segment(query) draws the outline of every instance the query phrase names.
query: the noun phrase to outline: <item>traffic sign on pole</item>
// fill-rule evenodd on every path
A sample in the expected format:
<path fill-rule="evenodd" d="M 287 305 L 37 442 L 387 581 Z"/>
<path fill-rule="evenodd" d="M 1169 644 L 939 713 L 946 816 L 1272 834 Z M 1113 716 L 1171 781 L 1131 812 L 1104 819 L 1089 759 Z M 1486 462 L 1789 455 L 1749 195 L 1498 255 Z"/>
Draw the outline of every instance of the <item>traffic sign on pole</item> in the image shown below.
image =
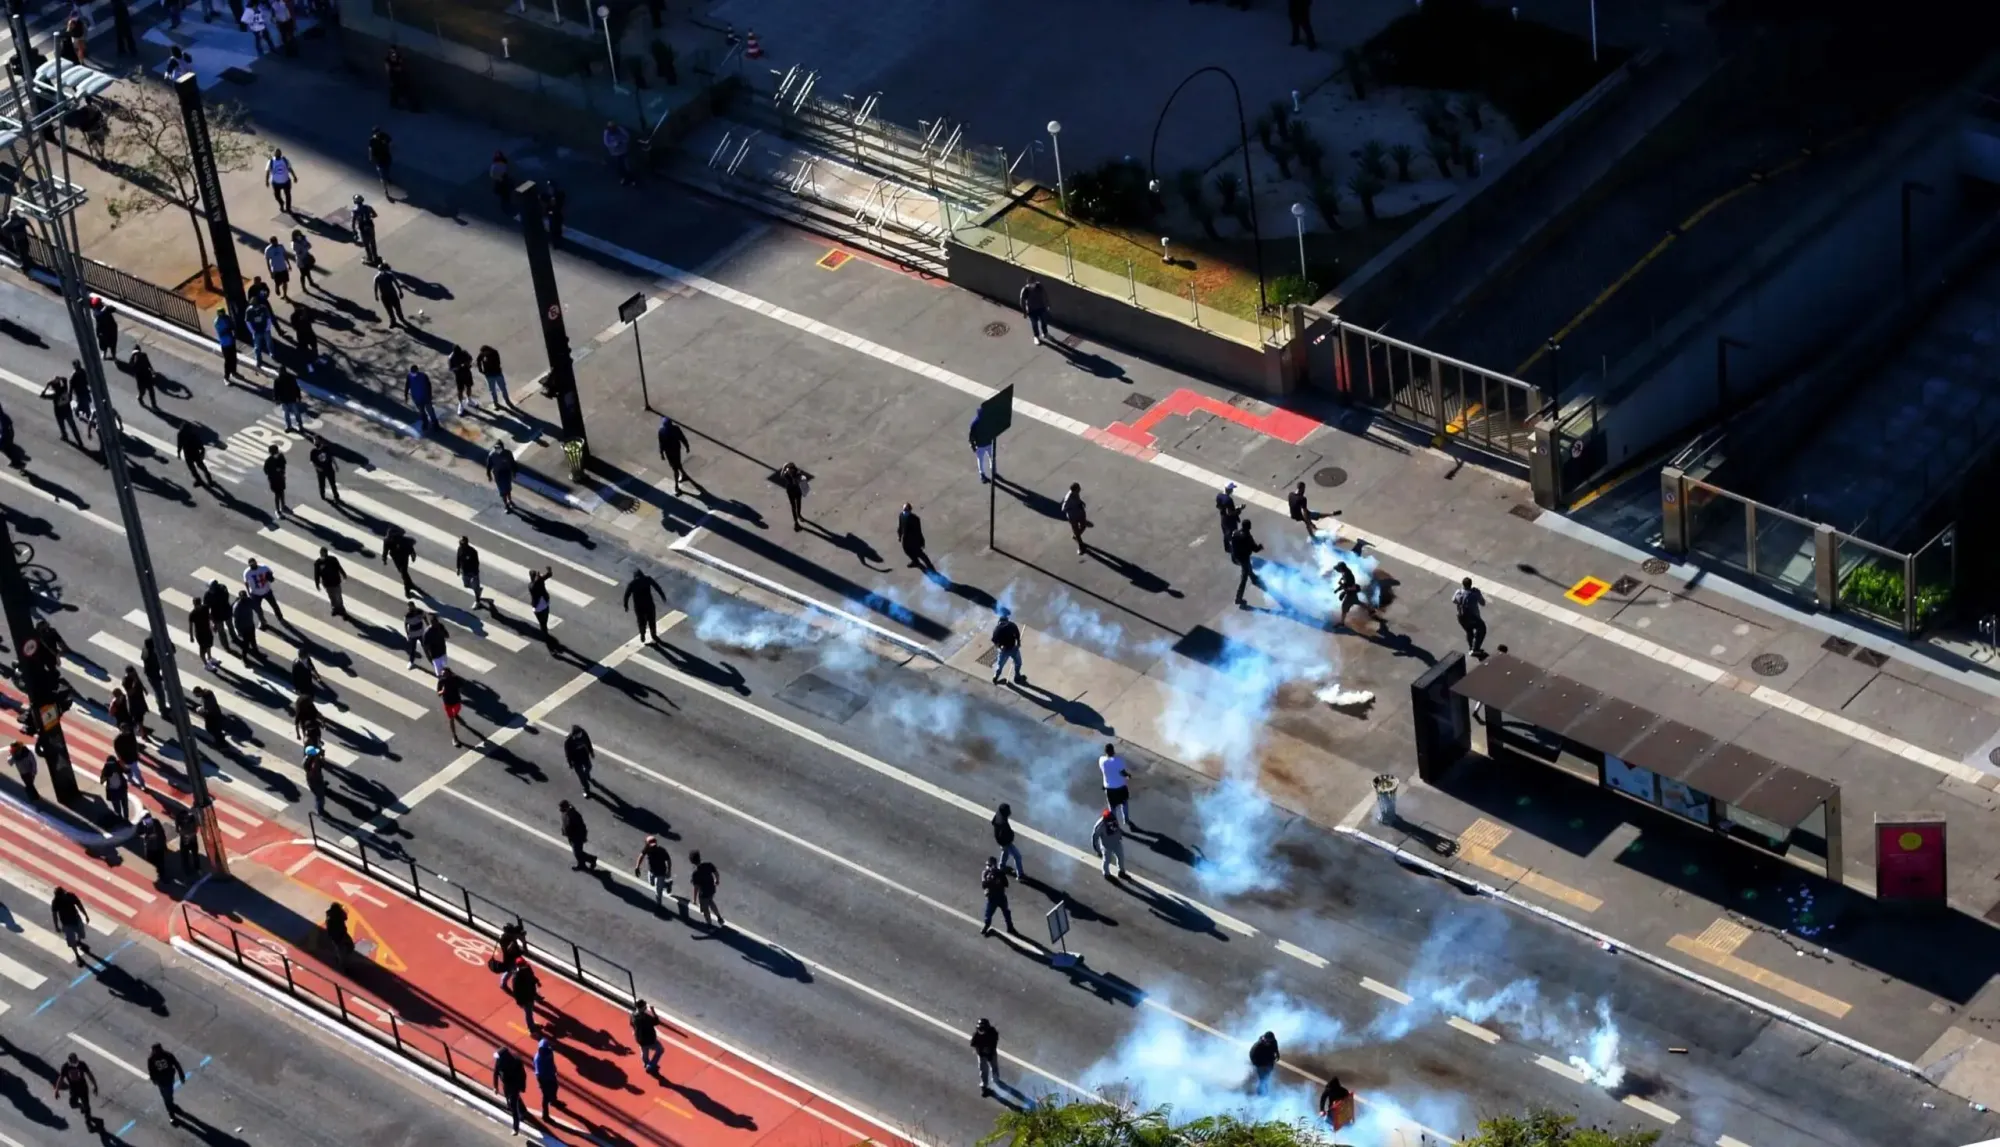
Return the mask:
<path fill-rule="evenodd" d="M 652 412 L 637 321 L 646 313 L 647 302 L 644 292 L 634 294 L 619 305 L 617 313 L 620 320 L 630 325 L 634 336 L 635 355 L 637 359 L 638 377 L 645 411 Z"/>
<path fill-rule="evenodd" d="M 997 549 L 996 534 L 997 494 L 1000 478 L 997 466 L 997 442 L 1001 434 L 1011 427 L 1014 387 L 1010 384 L 982 402 L 978 408 L 970 430 L 970 440 L 975 450 L 984 449 L 990 452 L 989 511 L 989 549 Z"/>
<path fill-rule="evenodd" d="M 1071 923 L 1067 899 L 1058 901 L 1045 916 L 1051 944 L 1059 947 L 1059 951 L 1051 955 L 1051 965 L 1057 967 L 1068 967 L 1076 965 L 1081 959 L 1081 954 L 1068 953 L 1066 946 L 1066 939 Z"/>

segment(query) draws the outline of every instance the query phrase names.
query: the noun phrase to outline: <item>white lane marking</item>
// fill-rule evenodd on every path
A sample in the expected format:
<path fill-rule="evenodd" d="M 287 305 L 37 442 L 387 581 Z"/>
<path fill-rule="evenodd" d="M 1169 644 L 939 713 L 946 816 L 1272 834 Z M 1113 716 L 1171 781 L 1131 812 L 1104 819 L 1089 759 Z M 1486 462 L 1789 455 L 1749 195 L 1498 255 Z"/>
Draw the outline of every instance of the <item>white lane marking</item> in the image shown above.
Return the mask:
<path fill-rule="evenodd" d="M 103 1061 L 144 1081 L 149 1079 L 143 1070 L 108 1050 L 78 1034 L 72 1032 L 67 1035 L 69 1039 L 91 1052 Z"/>
<path fill-rule="evenodd" d="M 18 869 L 0 859 L 0 881 L 5 883 L 27 894 L 33 902 L 44 906 L 52 900 L 55 886 Z M 113 935 L 115 925 L 92 916 L 87 923 L 87 929 L 105 936 Z M 58 873 L 55 877 L 66 887 L 74 885 L 75 881 Z M 123 915 L 134 915 L 130 908 L 124 908 Z M 24 854 L 17 854 L 17 859 L 31 859 Z M 114 911 L 123 906 L 113 904 Z M 65 957 L 68 950 L 65 944 Z"/>
<path fill-rule="evenodd" d="M 1286 940 L 1280 939 L 1277 943 L 1277 948 L 1280 952 L 1306 963 L 1317 969 L 1322 969 L 1328 966 L 1329 960 Z"/>
<path fill-rule="evenodd" d="M 407 657 L 399 664 L 391 652 L 359 639 L 353 634 L 321 621 L 299 610 L 287 615 L 287 623 L 297 629 L 312 634 L 326 644 L 340 648 L 390 671 L 394 677 L 419 681 L 435 681 L 427 665 L 410 666 Z M 206 583 L 211 580 L 223 580 L 212 570 L 205 567 L 189 576 Z"/>
<path fill-rule="evenodd" d="M 1499 1034 L 1461 1017 L 1454 1016 L 1447 1019 L 1447 1025 L 1453 1029 L 1490 1045 L 1498 1044 L 1502 1038 Z"/>
<path fill-rule="evenodd" d="M 430 541 L 447 553 L 455 553 L 459 537 L 424 520 L 395 509 L 380 501 L 358 493 L 348 493 L 343 497 L 346 502 L 358 508 L 401 526 L 414 537 Z M 507 557 L 489 551 L 482 551 L 482 569 L 515 581 L 525 588 L 529 568 Z M 591 595 L 571 588 L 559 580 L 550 580 L 551 596 L 581 607 L 589 606 L 595 599 Z M 316 514 L 314 519 L 336 527 L 344 525 L 323 514 Z"/>
<path fill-rule="evenodd" d="M 525 551 L 532 553 L 609 586 L 616 587 L 620 582 L 584 564 L 554 553 L 477 520 L 478 510 L 435 493 L 406 479 L 372 468 L 359 471 L 361 475 L 389 488 L 405 494 Z"/>
<path fill-rule="evenodd" d="M 1750 1147 L 1750 1145 L 1729 1135 L 1724 1134 L 1720 1136 L 1716 1142 L 1715 1147 Z"/>
<path fill-rule="evenodd" d="M 1589 1077 L 1585 1072 L 1571 1065 L 1556 1060 L 1546 1055 L 1538 1055 L 1533 1062 L 1538 1066 L 1581 1085 L 1589 1082 Z"/>
<path fill-rule="evenodd" d="M 1623 1104 L 1649 1116 L 1669 1126 L 1677 1124 L 1681 1118 L 1678 1114 L 1662 1106 L 1637 1096 L 1627 1096 L 1622 1100 Z"/>
<path fill-rule="evenodd" d="M 102 893 L 107 900 L 122 903 L 123 898 L 130 897 L 142 905 L 158 900 L 157 893 L 119 875 L 100 863 L 89 859 L 82 854 L 67 851 L 43 837 L 38 831 L 19 832 L 19 838 L 37 849 L 80 870 L 85 880 L 99 882 L 90 891 Z M 66 876 L 64 870 L 46 862 L 29 851 L 16 852 L 14 859 L 34 867 L 55 879 L 75 879 L 73 874 Z M 119 890 L 115 896 L 101 889 L 107 885 Z M 18 831 L 22 825 L 16 823 L 12 826 Z M 7 809 L 15 816 L 22 815 Z"/>
<path fill-rule="evenodd" d="M 652 657 L 644 654 L 633 658 L 633 663 L 834 754 L 839 755 L 876 773 L 986 820 L 992 815 L 991 810 L 948 789 L 915 776 L 722 689 L 692 677 Z M 1257 935 L 1257 928 L 1140 875 L 1132 874 L 1131 880 L 1204 914 L 1220 926 L 1245 937 Z M 1094 869 L 1100 866 L 1097 856 L 1015 821 L 1017 835 Z"/>
<path fill-rule="evenodd" d="M 23 937 L 26 942 L 64 960 L 70 960 L 71 954 L 66 944 L 58 934 L 48 928 L 44 927 L 4 906 L 0 906 L 0 914 L 6 917 L 0 921 L 0 933 L 15 931 Z"/>
<path fill-rule="evenodd" d="M 381 568 L 379 540 L 354 530 L 351 524 L 307 506 L 294 507 L 294 516 L 313 522 L 323 530 L 362 546 L 363 554 L 344 555 L 357 560 L 343 564 L 344 568 L 351 566 L 375 572 L 373 568 L 360 560 L 371 542 L 376 543 L 374 568 Z M 453 586 L 462 584 L 457 570 L 419 554 L 411 560 L 411 571 L 435 585 Z M 488 575 L 512 564 L 481 551 L 482 575 Z M 392 598 L 406 600 L 399 578 L 391 580 L 392 589 L 387 591 Z M 446 548 L 455 561 L 457 539 L 452 539 Z M 558 583 L 551 581 L 551 597 L 570 596 L 556 591 Z M 526 575 L 523 569 L 518 580 L 525 593 Z M 486 593 L 485 597 L 496 598 L 492 593 Z M 358 571 L 353 568 L 349 568 L 350 575 Z"/>
<path fill-rule="evenodd" d="M 943 659 L 937 652 L 921 642 L 794 589 L 775 579 L 753 571 L 688 544 L 694 536 L 692 532 L 670 547 L 741 580 L 750 582 L 816 612 L 859 627 L 931 661 L 941 663 Z"/>
<path fill-rule="evenodd" d="M 36 990 L 46 982 L 46 976 L 35 971 L 3 954 L 0 954 L 0 977 L 10 980 L 30 991 Z M 63 946 L 62 954 L 68 956 L 67 947 Z"/>
<path fill-rule="evenodd" d="M 464 650 L 462 645 L 479 637 L 463 626 L 446 618 L 449 641 L 448 650 L 452 665 L 483 673 L 492 672 L 495 664 L 481 655 Z M 381 627 L 399 635 L 403 633 L 403 615 L 395 615 L 376 609 L 350 594 L 345 602 L 347 612 L 356 620 Z M 311 577 L 267 560 L 246 547 L 236 546 L 228 550 L 228 556 L 242 561 L 255 556 L 292 586 L 311 586 Z M 526 641 L 510 633 L 506 645 L 510 652 L 519 652 L 527 647 Z M 350 640 L 358 642 L 362 640 L 358 635 L 350 635 Z M 400 582 L 395 582 L 396 587 L 400 593 Z"/>
<path fill-rule="evenodd" d="M 122 525 L 81 506 L 63 500 L 52 494 L 5 470 L 0 470 L 0 481 L 16 487 L 34 497 L 71 512 L 122 537 L 126 531 Z"/>
<path fill-rule="evenodd" d="M 228 794 L 254 800 L 276 811 L 288 808 L 288 803 L 259 787 L 245 782 L 220 766 L 212 755 L 204 754 L 204 772 L 209 778 L 229 786 Z M 65 722 L 77 722 L 88 727 L 90 735 L 106 746 L 110 744 L 116 731 L 108 724 L 79 708 L 65 716 Z M 303 774 L 293 766 L 248 749 L 238 748 L 238 753 L 252 757 L 263 769 L 284 772 L 303 786 Z M 108 696 L 112 682 L 99 680 L 79 671 L 71 670 L 76 680 Z M 179 759 L 178 754 L 165 751 L 165 745 L 154 750 L 163 758 Z M 197 737 L 207 738 L 204 730 L 197 730 Z M 87 775 L 80 778 L 87 783 L 91 782 Z M 217 807 L 226 807 L 221 801 Z"/>
<path fill-rule="evenodd" d="M 363 827 L 363 831 L 379 831 L 397 817 L 406 813 L 488 757 L 490 751 L 505 745 L 527 728 L 532 727 L 632 656 L 642 645 L 641 638 L 635 635 L 524 712 L 518 721 L 494 730 L 441 769 L 425 779 L 376 815 Z M 658 631 L 666 632 L 686 618 L 684 613 L 675 609 L 659 621 Z"/>
<path fill-rule="evenodd" d="M 274 715 L 261 705 L 225 688 L 213 690 L 220 708 L 282 740 L 296 738 L 296 731 L 290 721 Z M 92 635 L 90 641 L 120 657 L 133 658 L 139 654 L 136 648 L 102 633 Z M 359 759 L 353 751 L 337 744 L 330 743 L 325 746 L 328 760 L 336 765 L 351 766 Z M 193 646 L 183 631 L 175 629 L 169 631 L 177 643 Z"/>
<path fill-rule="evenodd" d="M 350 554 L 335 555 L 347 559 L 340 563 L 349 582 L 359 582 L 397 601 L 407 601 L 400 579 L 382 574 L 373 562 L 361 560 L 362 555 Z M 259 532 L 258 537 L 279 545 L 309 560 L 316 560 L 322 544 L 286 528 L 267 528 Z M 462 622 L 454 622 L 476 639 L 490 641 L 511 652 L 519 652 L 528 648 L 529 642 L 494 621 L 481 619 L 481 628 L 476 631 Z M 288 580 L 302 586 L 312 586 L 313 580 L 310 576 L 285 574 Z M 284 573 L 283 567 L 264 559 L 277 572 Z M 399 616 L 391 629 L 400 632 L 401 625 Z M 551 618 L 551 628 L 560 623 L 560 618 Z M 420 558 L 416 568 L 423 570 L 426 564 Z M 449 581 L 456 582 L 455 574 Z"/>
<path fill-rule="evenodd" d="M 1413 1001 L 1413 996 L 1401 990 L 1371 978 L 1364 977 L 1360 982 L 1360 986 L 1367 990 L 1401 1005 L 1407 1005 Z"/>

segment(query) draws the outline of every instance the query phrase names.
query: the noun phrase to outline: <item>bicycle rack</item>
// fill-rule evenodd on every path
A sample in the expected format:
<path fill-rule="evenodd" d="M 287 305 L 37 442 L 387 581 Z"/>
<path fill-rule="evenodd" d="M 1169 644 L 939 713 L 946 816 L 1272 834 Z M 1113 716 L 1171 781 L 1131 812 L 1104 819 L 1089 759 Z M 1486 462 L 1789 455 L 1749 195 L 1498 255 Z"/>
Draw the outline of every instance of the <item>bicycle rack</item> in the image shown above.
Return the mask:
<path fill-rule="evenodd" d="M 743 162 L 754 138 L 758 133 L 753 131 L 744 137 L 735 154 L 731 159 L 725 170 L 726 175 L 734 176 Z"/>
<path fill-rule="evenodd" d="M 795 195 L 805 194 L 802 189 L 814 188 L 811 178 L 819 160 L 813 156 L 803 156 L 800 161 L 799 167 L 788 184 L 788 189 Z"/>
<path fill-rule="evenodd" d="M 874 233 L 879 233 L 882 216 L 880 205 L 890 181 L 885 176 L 875 182 L 860 208 L 856 212 L 854 217 L 857 227 L 867 228 L 867 217 L 871 208 L 877 208 L 877 224 Z"/>
<path fill-rule="evenodd" d="M 853 121 L 855 127 L 864 127 L 874 118 L 875 110 L 883 93 L 880 90 L 869 95 L 863 102 Z"/>
<path fill-rule="evenodd" d="M 721 140 L 712 152 L 705 166 L 712 169 L 717 165 L 718 161 L 733 141 L 731 132 L 725 131 Z"/>

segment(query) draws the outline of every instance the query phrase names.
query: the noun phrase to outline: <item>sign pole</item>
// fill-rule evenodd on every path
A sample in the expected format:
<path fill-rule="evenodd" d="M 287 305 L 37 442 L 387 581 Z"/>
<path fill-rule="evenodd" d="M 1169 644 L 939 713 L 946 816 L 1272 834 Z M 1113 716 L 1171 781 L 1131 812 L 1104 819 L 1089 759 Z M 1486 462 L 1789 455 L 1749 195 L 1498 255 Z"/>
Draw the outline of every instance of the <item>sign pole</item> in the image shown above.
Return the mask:
<path fill-rule="evenodd" d="M 636 293 L 619 305 L 618 317 L 630 326 L 634 337 L 635 356 L 637 360 L 638 377 L 645 411 L 653 412 L 650 402 L 638 323 L 647 310 L 644 293 Z"/>
<path fill-rule="evenodd" d="M 1058 901 L 1044 916 L 1052 943 L 1058 945 L 1060 950 L 1050 956 L 1051 966 L 1061 968 L 1073 967 L 1081 962 L 1081 954 L 1068 953 L 1066 945 L 1066 937 L 1071 924 L 1067 899 Z"/>
<path fill-rule="evenodd" d="M 998 439 L 996 436 L 990 448 L 992 452 L 991 462 L 992 474 L 989 484 L 989 550 L 997 550 L 995 527 L 997 507 L 997 492 L 1000 476 L 997 460 L 998 454 Z"/>
<path fill-rule="evenodd" d="M 547 235 L 540 210 L 524 209 L 520 216 L 530 275 L 549 365 L 543 392 L 556 401 L 564 441 L 584 441 L 587 456 L 587 437 L 577 392 L 573 361 Z M 519 186 L 514 194 L 530 206 L 539 201 L 540 185 L 529 180 Z"/>
<path fill-rule="evenodd" d="M 637 361 L 638 377 L 642 392 L 643 408 L 649 412 L 653 411 L 650 402 L 638 324 L 634 322 L 631 327 L 634 336 L 635 356 Z"/>

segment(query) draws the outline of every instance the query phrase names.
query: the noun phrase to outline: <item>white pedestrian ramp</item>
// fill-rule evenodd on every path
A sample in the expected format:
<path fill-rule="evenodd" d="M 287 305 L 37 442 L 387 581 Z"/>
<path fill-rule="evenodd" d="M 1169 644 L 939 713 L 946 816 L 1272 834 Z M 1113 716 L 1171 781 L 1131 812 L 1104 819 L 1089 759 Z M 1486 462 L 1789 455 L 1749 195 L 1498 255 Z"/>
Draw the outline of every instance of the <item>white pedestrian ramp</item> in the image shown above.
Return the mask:
<path fill-rule="evenodd" d="M 454 662 L 473 668 L 479 657 L 459 653 L 460 643 L 469 638 L 488 641 L 510 652 L 520 652 L 528 647 L 529 641 L 503 626 L 492 624 L 468 610 L 453 607 L 440 601 L 438 611 L 452 631 L 452 654 Z M 403 599 L 400 579 L 384 575 L 368 564 L 358 559 L 341 563 L 350 583 L 346 601 L 346 611 L 353 618 L 402 633 L 402 616 L 375 609 L 356 599 L 352 582 L 361 584 L 397 599 Z M 228 557 L 245 561 L 254 556 L 273 570 L 283 587 L 312 586 L 311 574 L 270 559 L 268 548 L 260 551 L 237 545 L 228 551 Z M 316 560 L 319 546 L 311 540 L 288 530 L 267 529 L 258 536 Z M 490 672 L 493 663 L 487 662 L 478 672 Z M 297 600 L 297 591 L 285 600 Z M 478 628 L 465 624 L 468 617 Z"/>
<path fill-rule="evenodd" d="M 386 521 L 400 526 L 415 539 L 430 543 L 436 553 L 448 557 L 456 552 L 459 535 L 397 510 L 378 500 L 356 492 L 347 492 L 343 498 L 346 503 Z M 529 568 L 495 552 L 490 548 L 481 548 L 481 572 L 489 585 L 511 580 L 515 594 L 525 594 Z M 294 515 L 341 536 L 350 538 L 379 553 L 380 539 L 366 536 L 352 523 L 305 505 L 293 508 Z M 579 607 L 589 606 L 595 599 L 555 578 L 550 583 L 551 597 Z M 457 584 L 456 573 L 434 561 L 417 567 L 433 578 L 442 578 L 446 584 Z M 420 556 L 417 561 L 424 564 L 428 560 Z"/>

